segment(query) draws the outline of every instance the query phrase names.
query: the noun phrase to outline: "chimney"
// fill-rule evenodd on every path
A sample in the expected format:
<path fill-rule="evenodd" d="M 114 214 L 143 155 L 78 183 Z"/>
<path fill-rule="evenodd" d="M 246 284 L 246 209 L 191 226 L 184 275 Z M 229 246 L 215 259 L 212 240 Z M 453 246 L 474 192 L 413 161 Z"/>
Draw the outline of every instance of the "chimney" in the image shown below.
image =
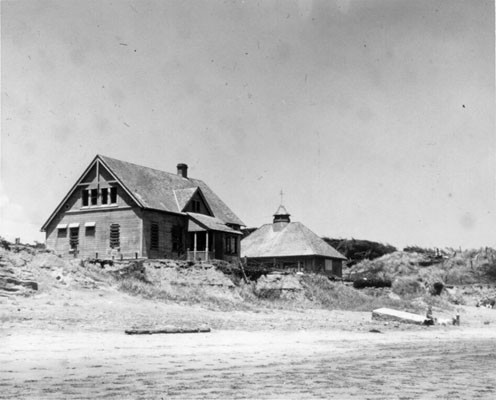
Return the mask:
<path fill-rule="evenodd" d="M 184 177 L 182 178 L 186 178 L 188 177 L 187 174 L 188 167 L 187 164 L 182 163 L 178 163 L 180 164 L 177 164 L 177 173 L 178 175 Z"/>

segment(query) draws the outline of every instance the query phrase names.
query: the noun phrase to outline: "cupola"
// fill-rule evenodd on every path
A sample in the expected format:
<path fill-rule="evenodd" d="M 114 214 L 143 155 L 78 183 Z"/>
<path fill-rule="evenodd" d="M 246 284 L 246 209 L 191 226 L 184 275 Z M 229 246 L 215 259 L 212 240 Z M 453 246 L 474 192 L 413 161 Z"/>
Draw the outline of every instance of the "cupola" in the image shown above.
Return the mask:
<path fill-rule="evenodd" d="M 273 216 L 274 216 L 273 223 L 280 223 L 278 222 L 289 223 L 290 221 L 290 215 L 282 204 L 281 204 Z"/>

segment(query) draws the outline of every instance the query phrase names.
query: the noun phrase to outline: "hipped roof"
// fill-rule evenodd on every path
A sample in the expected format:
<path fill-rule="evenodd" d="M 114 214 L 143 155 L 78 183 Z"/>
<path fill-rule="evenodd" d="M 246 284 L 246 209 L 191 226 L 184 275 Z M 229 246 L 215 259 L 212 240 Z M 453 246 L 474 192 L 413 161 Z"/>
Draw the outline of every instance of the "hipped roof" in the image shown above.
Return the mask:
<path fill-rule="evenodd" d="M 241 256 L 251 258 L 302 256 L 321 256 L 330 258 L 346 260 L 346 258 L 331 246 L 300 222 L 291 222 L 284 224 L 279 223 L 273 224 L 267 224 L 262 226 L 241 241 Z"/>
<path fill-rule="evenodd" d="M 199 188 L 214 216 L 224 222 L 239 225 L 245 225 L 229 208 L 202 180 L 190 178 L 185 178 L 176 174 L 158 170 L 115 159 L 105 156 L 98 155 L 101 160 L 121 182 L 139 201 L 144 208 L 148 208 L 171 212 L 182 212 L 184 207 L 196 191 Z"/>

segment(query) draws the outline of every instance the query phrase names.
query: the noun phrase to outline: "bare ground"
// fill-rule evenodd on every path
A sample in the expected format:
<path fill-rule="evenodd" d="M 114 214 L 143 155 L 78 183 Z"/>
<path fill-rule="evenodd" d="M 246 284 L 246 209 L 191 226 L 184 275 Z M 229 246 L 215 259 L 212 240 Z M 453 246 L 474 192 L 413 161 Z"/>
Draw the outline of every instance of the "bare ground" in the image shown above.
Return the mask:
<path fill-rule="evenodd" d="M 472 398 L 493 399 L 496 395 L 496 310 L 460 307 L 462 326 L 422 327 L 371 321 L 370 313 L 320 310 L 269 310 L 225 312 L 187 305 L 168 304 L 129 296 L 112 289 L 88 290 L 64 290 L 60 289 L 30 297 L 0 298 L 0 398 L 208 398 L 302 398 L 413 399 L 419 398 L 464 399 Z M 123 331 L 132 327 L 155 327 L 167 325 L 190 327 L 205 324 L 214 329 L 209 334 L 126 336 Z M 371 333 L 372 328 L 382 333 Z"/>

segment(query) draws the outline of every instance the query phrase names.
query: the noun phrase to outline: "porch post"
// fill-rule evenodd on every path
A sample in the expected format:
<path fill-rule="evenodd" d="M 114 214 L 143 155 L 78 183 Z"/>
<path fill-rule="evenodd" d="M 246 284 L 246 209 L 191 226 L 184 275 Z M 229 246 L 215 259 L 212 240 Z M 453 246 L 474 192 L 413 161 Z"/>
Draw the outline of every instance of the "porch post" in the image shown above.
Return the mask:
<path fill-rule="evenodd" d="M 194 261 L 196 261 L 197 244 L 197 232 L 194 232 L 194 250 L 193 248 Z"/>
<path fill-rule="evenodd" d="M 205 258 L 207 262 L 209 259 L 209 233 L 207 229 L 206 234 L 206 249 L 205 249 L 206 251 Z"/>

